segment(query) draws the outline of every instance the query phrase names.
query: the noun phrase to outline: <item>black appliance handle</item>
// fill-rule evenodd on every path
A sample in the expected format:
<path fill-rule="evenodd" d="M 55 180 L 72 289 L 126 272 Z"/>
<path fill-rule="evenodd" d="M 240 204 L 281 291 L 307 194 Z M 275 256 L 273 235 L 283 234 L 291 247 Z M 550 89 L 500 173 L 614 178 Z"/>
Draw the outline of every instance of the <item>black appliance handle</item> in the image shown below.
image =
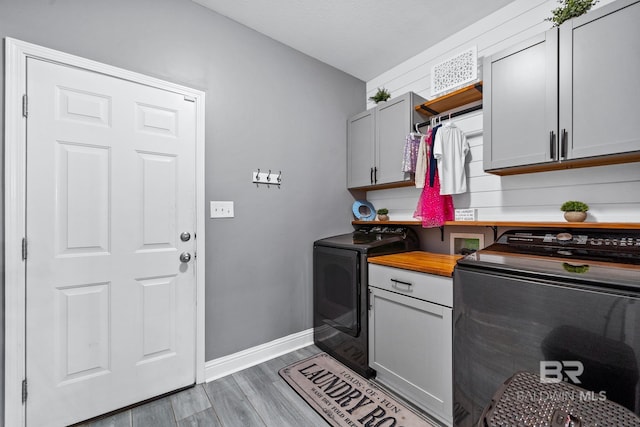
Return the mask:
<path fill-rule="evenodd" d="M 562 129 L 561 138 L 561 158 L 566 158 L 567 154 L 567 139 L 568 133 L 566 129 Z"/>

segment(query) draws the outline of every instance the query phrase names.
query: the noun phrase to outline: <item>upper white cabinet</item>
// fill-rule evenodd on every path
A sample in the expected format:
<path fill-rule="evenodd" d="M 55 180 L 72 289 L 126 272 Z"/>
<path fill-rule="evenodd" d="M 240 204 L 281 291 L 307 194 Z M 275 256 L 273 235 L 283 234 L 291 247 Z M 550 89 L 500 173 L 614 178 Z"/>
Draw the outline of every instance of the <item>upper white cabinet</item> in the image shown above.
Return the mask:
<path fill-rule="evenodd" d="M 640 2 L 635 0 L 616 2 L 584 16 L 573 20 L 560 27 L 560 129 L 566 131 L 566 154 L 568 158 L 580 158 L 636 151 L 640 151 L 640 121 L 638 117 L 638 102 L 640 98 Z"/>
<path fill-rule="evenodd" d="M 374 108 L 363 112 L 350 118 L 347 124 L 348 131 L 347 144 L 348 149 L 347 158 L 347 188 L 355 188 L 400 185 L 411 182 L 410 174 L 402 172 L 403 150 L 407 134 L 412 130 L 413 122 L 420 121 L 420 117 L 415 111 L 414 106 L 426 101 L 414 93 L 410 92 L 379 104 Z"/>
<path fill-rule="evenodd" d="M 374 179 L 375 149 L 375 109 L 370 109 L 350 118 L 347 125 L 348 136 L 347 137 L 347 180 L 348 188 L 362 187 L 373 185 Z"/>
<path fill-rule="evenodd" d="M 555 147 L 557 140 L 558 114 L 557 98 L 558 78 L 558 60 L 557 56 L 558 32 L 556 28 L 485 59 L 483 67 L 484 90 L 483 97 L 484 126 L 483 155 L 484 169 L 489 171 L 517 166 L 557 161 Z"/>
<path fill-rule="evenodd" d="M 640 160 L 640 122 L 637 118 L 637 102 L 640 97 L 640 81 L 637 74 L 640 66 L 640 2 L 636 0 L 619 0 L 565 23 L 525 42 L 485 58 L 483 67 L 484 89 L 484 132 L 483 153 L 484 169 L 489 172 L 504 174 L 616 163 Z"/>

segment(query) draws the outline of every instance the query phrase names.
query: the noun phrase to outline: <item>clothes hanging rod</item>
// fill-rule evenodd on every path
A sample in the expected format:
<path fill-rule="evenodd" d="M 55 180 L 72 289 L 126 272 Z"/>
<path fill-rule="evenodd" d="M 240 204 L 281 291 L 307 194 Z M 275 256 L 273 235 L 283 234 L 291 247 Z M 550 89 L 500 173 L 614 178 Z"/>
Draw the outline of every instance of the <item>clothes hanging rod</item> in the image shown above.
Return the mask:
<path fill-rule="evenodd" d="M 438 117 L 447 119 L 456 117 L 476 111 L 480 110 L 483 108 L 482 104 L 475 106 L 462 110 L 457 111 L 450 114 L 444 114 L 434 115 L 432 118 Z M 426 120 L 428 121 L 421 122 L 416 125 L 416 128 L 424 127 L 425 126 L 431 124 L 431 120 Z"/>

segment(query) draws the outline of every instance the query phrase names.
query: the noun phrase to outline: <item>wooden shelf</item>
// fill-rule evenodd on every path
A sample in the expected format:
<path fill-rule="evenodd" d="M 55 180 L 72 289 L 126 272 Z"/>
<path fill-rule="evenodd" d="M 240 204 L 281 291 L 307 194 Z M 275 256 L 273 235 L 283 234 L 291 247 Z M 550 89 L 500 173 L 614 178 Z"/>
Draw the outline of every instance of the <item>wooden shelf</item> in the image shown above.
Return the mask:
<path fill-rule="evenodd" d="M 474 102 L 482 100 L 482 82 L 478 82 L 445 95 L 421 104 L 415 107 L 416 111 L 427 118 L 433 116 L 438 115 L 442 113 Z"/>
<path fill-rule="evenodd" d="M 532 222 L 507 221 L 447 221 L 443 226 L 476 226 L 499 227 L 541 228 L 572 228 L 595 229 L 640 229 L 640 223 L 612 223 L 604 222 L 600 223 L 592 222 Z M 421 226 L 421 221 L 369 221 L 353 220 L 352 225 L 398 225 Z"/>
<path fill-rule="evenodd" d="M 425 273 L 438 275 L 447 277 L 451 277 L 455 266 L 458 259 L 462 258 L 462 255 L 454 255 L 433 253 L 421 251 L 413 251 L 367 258 L 369 263 Z"/>
<path fill-rule="evenodd" d="M 401 181 L 384 184 L 374 184 L 360 187 L 356 187 L 348 188 L 348 190 L 358 190 L 371 191 L 384 189 L 399 188 L 406 187 L 415 186 L 415 182 L 413 179 L 409 181 Z"/>

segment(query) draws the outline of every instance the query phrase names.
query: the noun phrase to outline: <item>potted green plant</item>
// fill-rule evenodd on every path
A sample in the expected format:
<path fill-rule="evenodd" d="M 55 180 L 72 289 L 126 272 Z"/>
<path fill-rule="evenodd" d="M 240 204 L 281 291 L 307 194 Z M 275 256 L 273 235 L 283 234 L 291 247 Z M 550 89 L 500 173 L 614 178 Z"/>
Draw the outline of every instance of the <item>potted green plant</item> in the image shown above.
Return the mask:
<path fill-rule="evenodd" d="M 389 220 L 388 211 L 389 213 L 388 209 L 384 208 L 382 208 L 377 210 L 377 216 L 379 221 L 387 221 Z"/>
<path fill-rule="evenodd" d="M 391 96 L 390 92 L 386 89 L 384 87 L 382 88 L 378 88 L 377 91 L 374 96 L 370 97 L 369 96 L 369 100 L 375 102 L 376 104 L 387 101 Z"/>
<path fill-rule="evenodd" d="M 558 2 L 562 5 L 552 11 L 552 17 L 545 19 L 553 22 L 554 26 L 558 26 L 567 20 L 581 15 L 587 12 L 594 5 L 599 1 L 597 0 L 561 0 Z"/>
<path fill-rule="evenodd" d="M 567 221 L 572 222 L 583 222 L 586 218 L 589 207 L 587 204 L 579 201 L 567 201 L 561 205 L 560 210 L 564 212 L 564 217 Z"/>

